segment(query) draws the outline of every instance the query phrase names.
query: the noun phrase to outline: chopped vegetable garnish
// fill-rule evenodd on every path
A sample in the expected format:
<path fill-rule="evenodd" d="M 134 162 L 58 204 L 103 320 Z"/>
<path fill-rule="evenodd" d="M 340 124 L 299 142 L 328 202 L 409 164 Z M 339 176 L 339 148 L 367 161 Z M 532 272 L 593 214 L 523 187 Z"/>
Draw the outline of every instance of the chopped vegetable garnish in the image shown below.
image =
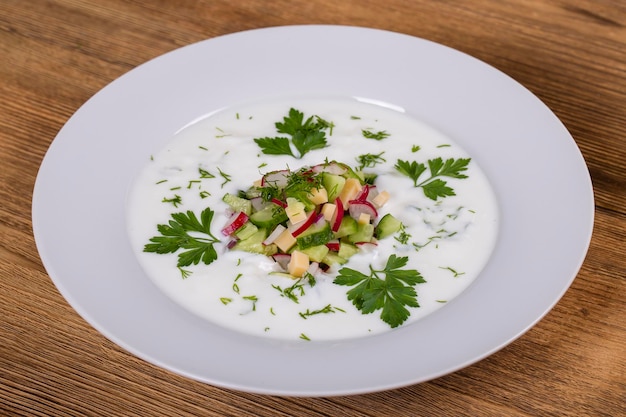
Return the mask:
<path fill-rule="evenodd" d="M 247 190 L 239 191 L 239 197 L 225 196 L 224 201 L 229 204 L 233 212 L 232 217 L 222 231 L 226 236 L 233 236 L 236 242 L 228 247 L 232 249 L 264 254 L 276 260 L 279 269 L 295 278 L 301 278 L 315 263 L 323 270 L 331 266 L 344 264 L 366 244 L 375 245 L 377 238 L 390 236 L 400 230 L 402 223 L 390 214 L 386 214 L 384 223 L 380 221 L 378 211 L 390 198 L 387 191 L 377 192 L 375 185 L 367 184 L 362 173 L 342 163 L 331 161 L 311 167 L 304 167 L 295 171 L 289 169 L 269 172 Z M 255 233 L 242 235 L 240 231 L 245 230 L 248 225 L 255 227 Z"/>

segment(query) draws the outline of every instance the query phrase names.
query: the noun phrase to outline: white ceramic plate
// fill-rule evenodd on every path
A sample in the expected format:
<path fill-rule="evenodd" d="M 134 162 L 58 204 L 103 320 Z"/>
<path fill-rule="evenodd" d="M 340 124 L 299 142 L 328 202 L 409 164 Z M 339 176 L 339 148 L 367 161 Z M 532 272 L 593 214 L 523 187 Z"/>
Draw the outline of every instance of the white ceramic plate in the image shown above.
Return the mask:
<path fill-rule="evenodd" d="M 432 42 L 400 34 L 363 28 L 328 26 L 296 26 L 255 30 L 219 37 L 175 50 L 136 68 L 108 85 L 79 109 L 58 134 L 45 157 L 38 175 L 33 198 L 33 226 L 37 245 L 47 271 L 61 293 L 83 318 L 112 341 L 148 362 L 205 383 L 238 390 L 278 395 L 321 396 L 374 392 L 426 381 L 468 366 L 498 350 L 524 333 L 549 311 L 569 287 L 583 262 L 591 237 L 594 211 L 592 187 L 586 165 L 573 139 L 552 112 L 520 84 L 495 69 L 467 55 Z M 140 268 L 129 245 L 125 223 L 126 191 L 148 155 L 162 147 L 182 127 L 213 110 L 262 97 L 308 93 L 365 97 L 404 107 L 408 113 L 447 134 L 473 157 L 489 177 L 499 199 L 501 222 L 498 244 L 489 263 L 471 287 L 444 308 L 413 324 L 378 336 L 330 343 L 276 341 L 227 331 L 188 312 L 158 290 Z"/>

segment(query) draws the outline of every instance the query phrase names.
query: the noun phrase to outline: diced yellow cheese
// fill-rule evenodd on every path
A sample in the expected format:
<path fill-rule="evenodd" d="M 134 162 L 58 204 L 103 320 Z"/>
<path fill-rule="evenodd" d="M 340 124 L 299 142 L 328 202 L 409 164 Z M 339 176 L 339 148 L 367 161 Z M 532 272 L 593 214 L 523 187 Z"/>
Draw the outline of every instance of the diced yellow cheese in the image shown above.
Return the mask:
<path fill-rule="evenodd" d="M 381 191 L 377 196 L 372 199 L 372 203 L 378 208 L 382 207 L 389 199 L 390 198 L 390 194 L 386 191 Z"/>
<path fill-rule="evenodd" d="M 355 178 L 348 178 L 345 183 L 339 195 L 339 198 L 343 204 L 345 210 L 349 205 L 349 201 L 354 199 L 358 195 L 362 188 L 362 186 L 359 180 Z"/>
<path fill-rule="evenodd" d="M 321 209 L 321 213 L 326 221 L 331 221 L 337 209 L 336 205 L 332 203 L 327 203 L 323 205 Z"/>
<path fill-rule="evenodd" d="M 280 249 L 284 252 L 286 252 L 293 247 L 296 243 L 296 239 L 287 228 L 276 238 L 273 243 Z"/>
<path fill-rule="evenodd" d="M 290 275 L 297 278 L 302 277 L 309 267 L 309 256 L 299 251 L 296 250 L 292 252 L 290 261 L 287 268 Z"/>
<path fill-rule="evenodd" d="M 361 213 L 357 221 L 358 224 L 369 224 L 371 219 L 371 218 L 370 214 L 366 213 Z"/>
<path fill-rule="evenodd" d="M 303 203 L 294 198 L 287 198 L 287 207 L 284 209 L 290 221 L 294 224 L 298 223 L 302 221 L 306 220 L 307 216 L 305 211 L 305 207 Z"/>
<path fill-rule="evenodd" d="M 317 188 L 312 189 L 309 193 L 307 197 L 313 204 L 318 205 L 324 204 L 324 203 L 328 202 L 328 194 L 326 189 L 322 187 L 322 188 L 317 189 Z"/>

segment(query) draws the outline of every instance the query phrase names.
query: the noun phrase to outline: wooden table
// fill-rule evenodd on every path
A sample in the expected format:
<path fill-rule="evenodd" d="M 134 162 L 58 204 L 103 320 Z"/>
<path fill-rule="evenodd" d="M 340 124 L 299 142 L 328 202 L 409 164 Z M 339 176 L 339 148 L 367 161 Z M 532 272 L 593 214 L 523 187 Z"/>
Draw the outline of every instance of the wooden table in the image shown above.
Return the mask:
<path fill-rule="evenodd" d="M 493 0 L 431 2 L 426 0 L 344 1 L 312 0 L 303 1 L 203 0 L 185 2 L 118 0 L 4 0 L 0 2 L 0 211 L 0 306 L 0 415 L 186 415 L 437 416 L 465 415 L 476 416 L 611 416 L 626 415 L 626 84 L 626 2 L 613 0 Z M 576 280 L 556 307 L 530 331 L 506 348 L 470 367 L 432 381 L 387 392 L 333 398 L 283 398 L 236 392 L 214 387 L 178 376 L 134 357 L 98 333 L 71 308 L 53 285 L 38 256 L 31 228 L 31 198 L 38 167 L 56 133 L 83 102 L 114 79 L 147 60 L 189 43 L 241 30 L 272 26 L 311 23 L 340 24 L 381 28 L 426 38 L 466 52 L 504 71 L 527 87 L 548 105 L 571 131 L 588 164 L 596 191 L 596 223 L 589 253 Z"/>

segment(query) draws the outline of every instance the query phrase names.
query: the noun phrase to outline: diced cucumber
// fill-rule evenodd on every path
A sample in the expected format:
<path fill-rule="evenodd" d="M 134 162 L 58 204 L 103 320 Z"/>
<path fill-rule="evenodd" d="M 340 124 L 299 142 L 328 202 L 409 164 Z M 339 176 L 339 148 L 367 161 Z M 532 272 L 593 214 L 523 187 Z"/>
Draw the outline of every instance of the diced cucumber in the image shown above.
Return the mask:
<path fill-rule="evenodd" d="M 310 260 L 316 262 L 321 262 L 328 253 L 330 249 L 325 245 L 318 245 L 316 246 L 312 246 L 304 249 L 300 249 L 301 252 L 307 254 Z"/>
<path fill-rule="evenodd" d="M 234 212 L 243 212 L 247 215 L 251 215 L 252 207 L 250 200 L 228 193 L 224 195 L 222 200 L 229 205 Z"/>
<path fill-rule="evenodd" d="M 305 249 L 313 246 L 324 245 L 335 238 L 329 223 L 324 221 L 320 223 L 315 223 L 296 238 L 296 244 L 299 249 Z"/>
<path fill-rule="evenodd" d="M 364 175 L 362 171 L 356 171 L 351 167 L 345 163 L 337 162 L 337 164 L 344 168 L 346 171 L 343 175 L 343 177 L 348 178 L 353 178 L 358 179 L 362 184 L 364 181 Z"/>
<path fill-rule="evenodd" d="M 378 175 L 379 174 L 373 173 L 363 173 L 363 180 L 365 184 L 373 185 Z"/>
<path fill-rule="evenodd" d="M 400 221 L 392 215 L 388 213 L 383 216 L 378 223 L 375 229 L 375 235 L 378 239 L 382 239 L 391 235 L 401 230 L 402 226 L 402 222 Z"/>
<path fill-rule="evenodd" d="M 346 179 L 342 176 L 325 172 L 322 175 L 322 183 L 328 194 L 328 199 L 330 202 L 334 202 L 338 195 L 339 195 L 345 184 Z"/>
<path fill-rule="evenodd" d="M 341 257 L 337 254 L 333 252 L 330 252 L 326 254 L 326 256 L 322 259 L 321 263 L 323 263 L 329 266 L 331 266 L 337 264 L 343 264 L 347 263 L 347 259 Z"/>
<path fill-rule="evenodd" d="M 249 220 L 260 229 L 265 229 L 272 230 L 279 224 L 284 222 L 288 220 L 287 214 L 283 208 L 275 204 L 271 204 L 263 209 L 250 215 Z"/>
<path fill-rule="evenodd" d="M 258 228 L 252 223 L 248 221 L 240 228 L 235 232 L 235 236 L 240 240 L 243 240 L 248 238 L 258 231 Z"/>
<path fill-rule="evenodd" d="M 233 248 L 233 250 L 238 250 L 270 256 L 278 252 L 277 246 L 273 244 L 269 245 L 263 245 L 263 242 L 267 236 L 267 231 L 264 229 L 258 229 L 257 231 L 247 238 L 239 241 L 237 243 Z"/>
<path fill-rule="evenodd" d="M 353 243 L 362 242 L 371 242 L 374 235 L 374 225 L 369 223 L 364 224 L 359 224 L 358 227 L 357 232 L 352 234 L 348 236 L 348 240 Z"/>
<path fill-rule="evenodd" d="M 359 249 L 354 245 L 344 242 L 340 242 L 340 248 L 337 254 L 342 258 L 346 259 L 347 260 L 348 259 L 355 254 L 358 253 Z"/>
<path fill-rule="evenodd" d="M 342 218 L 340 225 L 338 229 L 335 233 L 335 238 L 341 238 L 356 233 L 358 229 L 358 225 L 357 220 L 347 215 Z"/>

